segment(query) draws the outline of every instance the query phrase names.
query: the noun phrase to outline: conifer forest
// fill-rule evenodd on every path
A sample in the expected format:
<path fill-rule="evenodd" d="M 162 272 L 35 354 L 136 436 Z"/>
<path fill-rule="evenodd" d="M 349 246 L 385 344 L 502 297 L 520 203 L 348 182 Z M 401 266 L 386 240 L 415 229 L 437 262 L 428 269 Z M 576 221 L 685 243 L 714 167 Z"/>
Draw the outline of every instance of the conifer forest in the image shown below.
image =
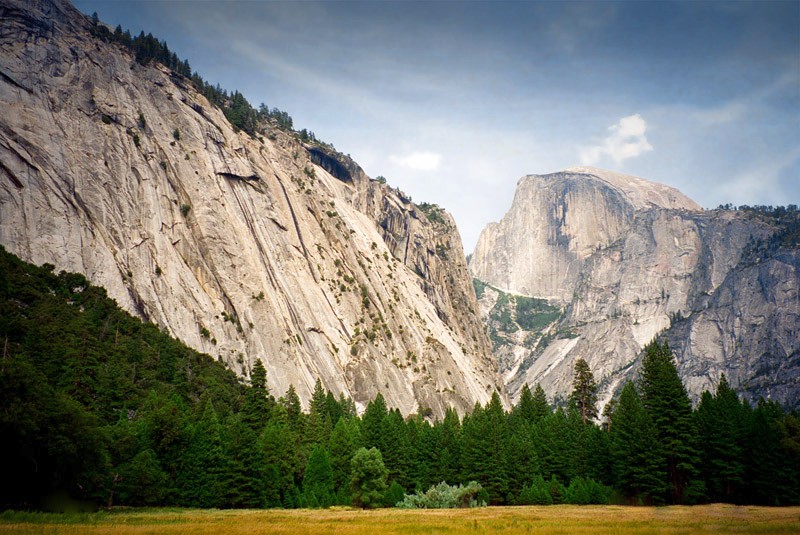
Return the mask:
<path fill-rule="evenodd" d="M 264 366 L 257 359 L 244 380 L 207 355 L 195 352 L 157 328 L 122 311 L 103 289 L 90 285 L 83 276 L 25 263 L 3 249 L 0 253 L 0 458 L 3 462 L 0 501 L 2 508 L 34 508 L 55 491 L 99 505 L 168 505 L 210 508 L 314 508 L 341 504 L 365 507 L 424 507 L 456 488 L 460 505 L 556 504 L 560 503 L 689 504 L 711 502 L 775 505 L 800 504 L 800 416 L 766 400 L 752 406 L 739 398 L 723 378 L 715 392 L 706 392 L 694 408 L 677 374 L 670 349 L 658 340 L 648 344 L 638 381 L 626 384 L 617 398 L 598 415 L 595 380 L 584 361 L 576 364 L 571 398 L 554 408 L 541 388 L 524 389 L 518 403 L 506 411 L 498 394 L 462 417 L 452 410 L 441 420 L 431 421 L 424 407 L 407 418 L 377 395 L 358 416 L 354 401 L 325 390 L 319 380 L 307 411 L 292 387 L 286 392 L 269 392 Z"/>

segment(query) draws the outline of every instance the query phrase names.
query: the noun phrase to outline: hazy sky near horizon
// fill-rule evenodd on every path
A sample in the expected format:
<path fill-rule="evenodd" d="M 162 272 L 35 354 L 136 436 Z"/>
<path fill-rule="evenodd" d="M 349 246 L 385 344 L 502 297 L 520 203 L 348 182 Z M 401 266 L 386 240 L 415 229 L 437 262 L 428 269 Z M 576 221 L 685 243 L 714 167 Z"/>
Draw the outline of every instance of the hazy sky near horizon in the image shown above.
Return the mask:
<path fill-rule="evenodd" d="M 382 175 L 417 201 L 437 202 L 454 214 L 468 254 L 485 224 L 499 220 L 509 207 L 520 176 L 545 173 L 583 164 L 619 171 L 676 187 L 709 209 L 721 204 L 800 204 L 800 1 L 564 2 L 309 2 L 116 1 L 76 0 L 77 7 L 111 25 L 153 33 L 210 82 L 241 91 L 256 108 L 262 102 L 290 113 L 297 129 L 306 128 L 356 160 L 370 176 Z"/>

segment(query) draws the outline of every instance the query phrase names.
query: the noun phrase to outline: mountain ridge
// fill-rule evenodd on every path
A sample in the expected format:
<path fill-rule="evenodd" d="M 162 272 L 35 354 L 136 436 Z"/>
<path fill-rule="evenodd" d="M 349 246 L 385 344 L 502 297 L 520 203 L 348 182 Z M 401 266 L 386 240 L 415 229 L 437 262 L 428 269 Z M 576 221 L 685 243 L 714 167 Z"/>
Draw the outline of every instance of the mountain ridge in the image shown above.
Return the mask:
<path fill-rule="evenodd" d="M 440 417 L 450 405 L 465 413 L 476 402 L 485 403 L 498 386 L 485 332 L 475 312 L 476 302 L 458 234 L 450 215 L 437 208 L 436 217 L 428 215 L 397 190 L 371 179 L 350 159 L 267 122 L 253 136 L 240 131 L 185 78 L 159 64 L 140 65 L 128 49 L 92 36 L 92 21 L 65 2 L 4 0 L 0 36 L 0 98 L 5 112 L 0 121 L 0 243 L 25 260 L 86 274 L 93 284 L 101 285 L 128 311 L 155 322 L 195 349 L 211 354 L 245 377 L 257 358 L 266 364 L 270 390 L 282 394 L 292 384 L 306 404 L 318 377 L 326 389 L 364 403 L 382 392 L 390 405 L 408 414 L 422 408 Z"/>
<path fill-rule="evenodd" d="M 521 178 L 510 210 L 499 223 L 487 225 L 469 262 L 474 278 L 495 287 L 483 293 L 479 305 L 490 330 L 499 366 L 513 400 L 524 384 L 542 383 L 549 395 L 563 398 L 569 393 L 572 364 L 581 357 L 588 361 L 602 387 L 602 402 L 607 402 L 617 388 L 636 374 L 641 348 L 658 335 L 669 341 L 675 352 L 681 376 L 695 401 L 705 389 L 713 389 L 724 372 L 733 385 L 752 400 L 762 396 L 792 406 L 800 405 L 800 319 L 800 246 L 793 230 L 800 222 L 796 207 L 765 212 L 756 210 L 696 210 L 694 203 L 669 204 L 682 195 L 667 196 L 667 207 L 636 201 L 612 184 L 635 178 L 640 200 L 659 187 L 639 184 L 640 179 L 594 169 L 574 170 Z M 546 300 L 561 312 L 540 330 L 529 331 L 511 321 L 515 316 L 502 292 Z"/>

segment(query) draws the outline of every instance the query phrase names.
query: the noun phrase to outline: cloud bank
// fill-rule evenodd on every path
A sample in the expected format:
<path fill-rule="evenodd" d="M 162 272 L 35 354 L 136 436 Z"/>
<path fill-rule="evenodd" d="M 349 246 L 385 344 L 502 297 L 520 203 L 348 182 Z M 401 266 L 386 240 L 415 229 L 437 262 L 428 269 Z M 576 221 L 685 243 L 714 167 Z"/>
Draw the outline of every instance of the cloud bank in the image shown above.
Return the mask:
<path fill-rule="evenodd" d="M 654 149 L 645 136 L 647 126 L 646 122 L 638 113 L 620 119 L 617 123 L 609 127 L 610 134 L 599 144 L 581 150 L 580 158 L 583 165 L 594 165 L 606 157 L 611 159 L 618 164 L 627 159 L 633 158 Z"/>

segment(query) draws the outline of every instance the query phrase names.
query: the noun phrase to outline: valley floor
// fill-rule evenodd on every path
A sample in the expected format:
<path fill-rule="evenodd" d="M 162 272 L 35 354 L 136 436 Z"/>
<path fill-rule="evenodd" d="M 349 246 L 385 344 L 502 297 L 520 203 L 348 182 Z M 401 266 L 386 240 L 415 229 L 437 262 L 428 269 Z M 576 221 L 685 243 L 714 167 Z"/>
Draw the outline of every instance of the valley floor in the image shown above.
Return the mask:
<path fill-rule="evenodd" d="M 346 508 L 323 510 L 203 510 L 181 509 L 125 509 L 88 514 L 0 513 L 0 533 L 117 534 L 167 533 L 174 534 L 199 534 L 212 533 L 216 535 L 248 533 L 313 534 L 352 534 L 423 533 L 427 534 L 496 533 L 518 534 L 529 533 L 725 533 L 800 533 L 800 507 L 775 508 L 713 504 L 693 507 L 554 506 L 540 507 L 490 507 L 466 510 L 410 510 L 388 509 L 365 511 Z"/>

